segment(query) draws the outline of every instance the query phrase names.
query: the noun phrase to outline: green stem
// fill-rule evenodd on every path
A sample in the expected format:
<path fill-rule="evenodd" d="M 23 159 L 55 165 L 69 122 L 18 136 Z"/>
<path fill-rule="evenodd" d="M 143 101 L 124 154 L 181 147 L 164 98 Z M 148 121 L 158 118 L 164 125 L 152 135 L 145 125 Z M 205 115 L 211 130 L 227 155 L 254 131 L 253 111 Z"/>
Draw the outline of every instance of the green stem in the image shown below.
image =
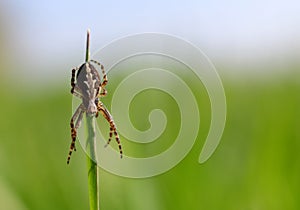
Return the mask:
<path fill-rule="evenodd" d="M 95 124 L 95 120 L 94 116 L 92 116 L 86 115 L 86 122 L 88 134 L 87 142 L 86 143 L 87 157 L 88 177 L 88 186 L 90 205 L 90 210 L 99 210 L 100 208 L 99 202 L 98 177 L 98 169 L 97 165 L 95 161 L 97 160 L 96 151 L 96 145 Z"/>
<path fill-rule="evenodd" d="M 89 49 L 90 43 L 89 45 L 90 39 L 90 31 L 88 28 L 87 32 L 87 36 L 86 47 L 86 60 L 84 61 L 88 62 L 90 59 L 90 53 Z"/>
<path fill-rule="evenodd" d="M 96 163 L 97 159 L 96 152 L 96 145 L 95 124 L 95 118 L 94 116 L 90 116 L 86 113 L 86 122 L 88 135 L 86 145 L 87 156 L 88 178 L 88 186 L 89 196 L 90 206 L 90 210 L 99 210 L 100 208 L 100 204 L 98 184 L 98 168 Z M 90 31 L 88 28 L 87 33 L 86 54 L 86 62 L 88 62 L 90 58 L 88 57 L 90 56 L 89 49 Z"/>

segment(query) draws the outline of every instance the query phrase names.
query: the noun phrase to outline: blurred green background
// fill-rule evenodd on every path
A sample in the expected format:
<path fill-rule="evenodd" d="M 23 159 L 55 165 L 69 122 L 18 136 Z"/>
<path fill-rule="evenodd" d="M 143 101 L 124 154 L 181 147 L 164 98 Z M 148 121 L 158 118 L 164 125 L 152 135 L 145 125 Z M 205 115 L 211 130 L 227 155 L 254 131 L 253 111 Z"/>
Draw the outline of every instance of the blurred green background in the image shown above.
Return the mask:
<path fill-rule="evenodd" d="M 173 169 L 161 175 L 145 179 L 131 179 L 116 176 L 100 169 L 100 187 L 101 209 L 115 210 L 138 210 L 192 209 L 265 210 L 300 209 L 300 166 L 300 136 L 299 132 L 300 118 L 300 88 L 298 55 L 299 39 L 294 39 L 300 32 L 299 27 L 287 32 L 287 37 L 282 35 L 265 40 L 259 36 L 245 42 L 255 45 L 253 49 L 230 40 L 223 39 L 224 45 L 220 49 L 211 43 L 220 38 L 214 34 L 209 41 L 207 37 L 196 39 L 191 34 L 189 38 L 199 44 L 208 41 L 204 46 L 220 74 L 225 90 L 228 108 L 226 127 L 221 142 L 213 156 L 205 164 L 199 165 L 197 161 L 208 130 L 210 118 L 208 96 L 197 96 L 201 117 L 201 125 L 196 144 L 184 160 Z M 70 142 L 69 120 L 71 116 L 70 73 L 71 68 L 79 64 L 84 58 L 85 31 L 87 27 L 93 27 L 95 35 L 92 43 L 94 50 L 115 38 L 131 32 L 141 32 L 152 30 L 173 33 L 167 18 L 162 14 L 162 25 L 156 18 L 152 21 L 150 13 L 136 2 L 132 2 L 135 11 L 139 14 L 146 11 L 146 15 L 141 18 L 148 23 L 149 29 L 139 22 L 130 22 L 135 16 L 130 13 L 123 23 L 116 14 L 112 3 L 100 6 L 95 2 L 89 2 L 91 8 L 94 3 L 99 6 L 99 13 L 94 12 L 94 8 L 84 19 L 80 9 L 83 4 L 69 2 L 62 5 L 57 2 L 48 3 L 43 6 L 37 3 L 26 3 L 19 1 L 2 1 L 0 11 L 0 63 L 1 67 L 0 88 L 0 209 L 18 210 L 88 209 L 88 198 L 86 160 L 85 155 L 81 148 L 72 156 L 71 165 L 65 165 Z M 133 122 L 140 129 L 147 129 L 147 115 L 141 111 L 136 111 L 137 107 L 148 105 L 146 109 L 166 103 L 166 107 L 162 107 L 168 117 L 178 116 L 178 109 L 171 98 L 158 91 L 145 91 L 133 101 L 131 112 Z M 124 140 L 125 148 L 136 155 L 152 154 L 162 150 L 172 143 L 168 140 L 178 131 L 178 121 L 168 121 L 168 134 L 159 140 L 160 144 L 150 145 L 147 149 Z M 196 13 L 204 8 L 223 11 L 222 3 L 207 6 L 189 2 L 188 6 L 180 4 L 170 7 L 162 7 L 168 14 L 188 8 L 192 9 L 192 16 L 177 24 L 187 27 L 185 23 L 197 18 Z M 269 8 L 292 15 L 287 19 L 276 16 L 271 22 L 283 28 L 289 28 L 299 23 L 299 17 L 286 8 L 298 8 L 298 3 L 290 2 L 296 4 L 290 7 L 283 7 L 279 4 Z M 208 36 L 211 30 L 225 30 L 221 26 L 231 21 L 232 16 L 220 22 L 213 28 L 202 26 Z M 224 11 L 241 9 L 250 14 L 249 20 L 256 15 L 256 4 L 249 9 L 225 7 Z M 110 21 L 117 26 L 122 23 L 131 27 L 136 26 L 132 31 L 122 28 L 108 27 Z M 96 17 L 101 12 L 112 15 L 104 20 L 104 28 Z M 119 77 L 110 78 L 108 91 L 113 92 Z M 280 46 L 274 49 L 259 45 L 260 38 L 269 45 Z M 190 33 L 193 25 L 177 33 L 183 36 Z M 104 103 L 110 105 L 111 95 L 104 99 Z M 256 29 L 256 35 L 260 35 L 263 25 Z M 231 29 L 244 28 L 236 23 Z M 273 33 L 273 27 L 267 27 L 266 32 Z M 227 17 L 227 13 L 220 12 L 220 17 Z M 264 14 L 269 14 L 265 3 Z M 262 53 L 258 57 L 252 56 L 258 52 Z M 102 32 L 99 28 L 104 29 L 104 35 L 98 36 Z M 154 2 L 149 9 L 156 6 Z M 224 32 L 229 37 L 231 33 Z"/>

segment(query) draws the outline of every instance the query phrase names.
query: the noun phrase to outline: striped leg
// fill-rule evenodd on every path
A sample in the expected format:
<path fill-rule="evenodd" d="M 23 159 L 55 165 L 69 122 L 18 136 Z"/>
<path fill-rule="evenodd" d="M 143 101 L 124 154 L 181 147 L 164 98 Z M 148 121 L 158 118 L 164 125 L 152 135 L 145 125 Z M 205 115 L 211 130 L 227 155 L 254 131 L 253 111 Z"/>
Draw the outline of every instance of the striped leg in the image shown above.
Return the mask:
<path fill-rule="evenodd" d="M 109 145 L 110 141 L 111 141 L 112 135 L 113 133 L 115 136 L 116 142 L 117 142 L 120 154 L 121 159 L 123 154 L 123 153 L 121 144 L 118 133 L 117 134 L 116 126 L 111 115 L 107 109 L 104 106 L 101 102 L 98 102 L 97 107 L 98 107 L 98 111 L 102 114 L 109 123 L 110 125 L 110 129 L 109 138 L 106 145 L 105 146 Z"/>
<path fill-rule="evenodd" d="M 75 76 L 76 78 L 75 74 L 78 69 L 78 67 L 72 69 L 71 85 L 71 88 L 72 86 L 71 91 L 72 95 L 74 93 L 75 85 L 76 85 L 75 80 Z"/>
<path fill-rule="evenodd" d="M 83 99 L 83 97 L 79 88 L 76 84 L 75 86 L 72 93 L 73 95 L 81 99 Z"/>
<path fill-rule="evenodd" d="M 79 127 L 82 120 L 84 111 L 84 107 L 82 103 L 76 110 L 74 114 L 71 119 L 70 125 L 71 129 L 71 135 L 72 141 L 71 143 L 69 152 L 67 160 L 67 164 L 69 164 L 70 160 L 73 150 L 76 151 L 75 143 L 77 135 L 77 130 Z M 74 121 L 76 121 L 75 127 L 74 125 Z M 77 118 L 77 122 L 76 120 Z"/>
<path fill-rule="evenodd" d="M 108 80 L 108 79 L 104 69 L 104 66 L 100 63 L 98 61 L 92 60 L 90 61 L 100 66 L 103 76 L 102 83 L 100 84 L 101 90 L 101 92 L 99 94 L 100 97 L 102 97 L 106 95 L 107 95 L 107 90 L 105 88 L 106 84 L 107 86 Z"/>

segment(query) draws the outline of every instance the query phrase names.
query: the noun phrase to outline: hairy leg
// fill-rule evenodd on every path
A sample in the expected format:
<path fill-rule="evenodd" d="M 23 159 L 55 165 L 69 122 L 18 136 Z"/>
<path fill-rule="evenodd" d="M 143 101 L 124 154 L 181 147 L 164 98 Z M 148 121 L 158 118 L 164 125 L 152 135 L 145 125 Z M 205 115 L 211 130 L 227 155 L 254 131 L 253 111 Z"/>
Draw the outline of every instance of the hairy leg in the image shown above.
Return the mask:
<path fill-rule="evenodd" d="M 67 164 L 69 164 L 70 160 L 73 150 L 76 151 L 75 143 L 77 135 L 77 130 L 81 123 L 84 111 L 84 107 L 83 104 L 80 104 L 80 105 L 76 110 L 71 119 L 70 125 L 71 129 L 71 135 L 72 141 L 71 143 L 69 152 L 67 160 Z M 74 126 L 74 121 L 76 121 L 76 123 Z M 77 118 L 77 122 L 76 120 Z"/>
<path fill-rule="evenodd" d="M 98 107 L 98 111 L 102 114 L 109 123 L 110 125 L 110 129 L 109 138 L 107 143 L 106 146 L 110 143 L 112 136 L 113 133 L 115 136 L 116 142 L 117 142 L 120 154 L 121 159 L 122 158 L 123 153 L 121 144 L 119 136 L 116 129 L 116 126 L 111 115 L 107 109 L 104 106 L 101 102 L 98 102 L 97 107 Z"/>
<path fill-rule="evenodd" d="M 90 61 L 100 66 L 103 76 L 102 81 L 101 85 L 100 83 L 101 90 L 99 94 L 100 97 L 102 97 L 106 95 L 107 95 L 107 90 L 105 88 L 106 84 L 107 86 L 108 80 L 108 79 L 104 69 L 104 66 L 100 63 L 98 61 L 92 60 Z"/>

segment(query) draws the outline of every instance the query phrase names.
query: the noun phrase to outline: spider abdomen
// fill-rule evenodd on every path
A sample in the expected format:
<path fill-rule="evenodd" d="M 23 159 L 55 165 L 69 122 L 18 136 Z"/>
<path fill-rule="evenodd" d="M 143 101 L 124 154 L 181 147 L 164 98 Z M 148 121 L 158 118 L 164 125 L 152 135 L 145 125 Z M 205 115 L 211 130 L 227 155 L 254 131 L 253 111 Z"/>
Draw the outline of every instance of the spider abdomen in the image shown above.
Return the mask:
<path fill-rule="evenodd" d="M 79 69 L 76 76 L 77 80 L 77 84 L 76 84 L 78 88 L 81 93 L 84 106 L 89 114 L 94 114 L 97 112 L 97 108 L 95 103 L 95 99 L 97 98 L 99 92 L 100 86 L 100 77 L 98 72 L 94 66 L 89 62 L 85 62 L 87 63 L 82 64 Z"/>

